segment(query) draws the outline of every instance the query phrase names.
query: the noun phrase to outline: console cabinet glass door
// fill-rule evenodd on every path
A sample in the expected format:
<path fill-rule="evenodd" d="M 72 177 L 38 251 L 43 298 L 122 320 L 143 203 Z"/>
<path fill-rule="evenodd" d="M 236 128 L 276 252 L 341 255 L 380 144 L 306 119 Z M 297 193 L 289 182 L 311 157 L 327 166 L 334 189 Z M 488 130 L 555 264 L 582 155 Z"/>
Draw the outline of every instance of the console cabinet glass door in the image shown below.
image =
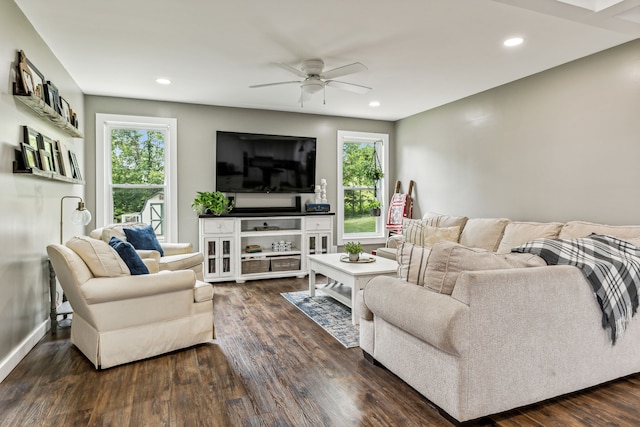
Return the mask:
<path fill-rule="evenodd" d="M 205 240 L 206 246 L 206 269 L 205 274 L 207 278 L 211 278 L 233 276 L 233 236 L 227 236 L 229 237 L 208 238 Z"/>
<path fill-rule="evenodd" d="M 322 232 L 318 233 L 308 233 L 308 240 L 309 254 L 324 254 L 329 253 L 331 233 L 327 232 Z"/>

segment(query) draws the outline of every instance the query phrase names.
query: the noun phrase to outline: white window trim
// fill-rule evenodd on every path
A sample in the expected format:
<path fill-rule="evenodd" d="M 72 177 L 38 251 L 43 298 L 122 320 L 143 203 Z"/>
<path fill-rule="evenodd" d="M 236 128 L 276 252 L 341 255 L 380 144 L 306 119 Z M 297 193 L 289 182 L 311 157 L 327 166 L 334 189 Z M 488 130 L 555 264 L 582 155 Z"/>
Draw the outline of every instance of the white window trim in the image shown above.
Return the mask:
<path fill-rule="evenodd" d="M 357 240 L 364 244 L 377 244 L 386 242 L 386 210 L 388 209 L 389 191 L 388 179 L 389 163 L 389 135 L 377 133 L 346 131 L 337 131 L 337 183 L 336 187 L 337 201 L 337 218 L 338 222 L 337 229 L 337 245 L 343 245 L 346 241 Z M 343 144 L 344 140 L 356 142 L 359 141 L 371 143 L 377 141 L 382 141 L 382 157 L 381 161 L 384 174 L 382 181 L 381 193 L 380 197 L 383 203 L 381 216 L 378 219 L 378 233 L 374 233 L 352 234 L 345 238 L 343 234 L 344 214 L 344 203 L 342 181 L 342 156 Z"/>
<path fill-rule="evenodd" d="M 95 215 L 96 227 L 103 227 L 111 222 L 111 206 L 107 205 L 106 189 L 107 181 L 106 177 L 111 174 L 111 128 L 118 127 L 149 129 L 160 129 L 166 131 L 165 148 L 166 162 L 165 167 L 166 187 L 165 202 L 166 226 L 164 235 L 167 242 L 178 241 L 178 212 L 177 181 L 177 118 L 168 118 L 119 115 L 96 113 L 96 210 Z"/>

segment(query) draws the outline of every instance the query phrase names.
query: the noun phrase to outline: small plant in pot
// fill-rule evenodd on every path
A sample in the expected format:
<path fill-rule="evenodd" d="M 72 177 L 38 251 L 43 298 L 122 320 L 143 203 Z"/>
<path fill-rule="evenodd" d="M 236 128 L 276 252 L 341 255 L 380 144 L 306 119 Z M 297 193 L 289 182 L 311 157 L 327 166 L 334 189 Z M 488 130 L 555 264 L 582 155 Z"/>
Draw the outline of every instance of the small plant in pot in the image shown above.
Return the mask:
<path fill-rule="evenodd" d="M 360 243 L 361 242 L 347 242 L 345 245 L 344 249 L 346 253 L 347 253 L 349 257 L 349 261 L 354 262 L 358 261 L 359 260 L 359 256 L 363 251 L 363 249 Z"/>
<path fill-rule="evenodd" d="M 367 206 L 368 210 L 369 209 L 372 216 L 380 216 L 381 214 L 381 202 L 378 200 L 374 200 L 370 202 L 369 202 Z"/>
<path fill-rule="evenodd" d="M 192 208 L 199 214 L 205 214 L 210 213 L 218 216 L 230 212 L 233 208 L 234 203 L 227 198 L 222 192 L 217 191 L 213 192 L 197 192 L 197 196 L 192 203 Z"/>

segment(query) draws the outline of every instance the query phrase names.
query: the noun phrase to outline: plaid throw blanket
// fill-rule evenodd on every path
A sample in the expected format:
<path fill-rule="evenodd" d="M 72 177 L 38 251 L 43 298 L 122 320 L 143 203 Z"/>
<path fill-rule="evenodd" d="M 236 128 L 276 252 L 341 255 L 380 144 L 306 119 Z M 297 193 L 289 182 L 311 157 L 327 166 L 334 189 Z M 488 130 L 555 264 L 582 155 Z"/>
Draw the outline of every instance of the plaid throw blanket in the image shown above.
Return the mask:
<path fill-rule="evenodd" d="M 542 257 L 548 265 L 570 265 L 580 268 L 591 285 L 603 313 L 602 322 L 603 328 L 609 328 L 613 344 L 621 337 L 628 323 L 636 312 L 639 304 L 638 294 L 640 283 L 640 249 L 627 242 L 610 236 L 593 234 L 585 238 L 567 239 L 536 239 L 512 250 L 512 252 L 532 253 Z"/>

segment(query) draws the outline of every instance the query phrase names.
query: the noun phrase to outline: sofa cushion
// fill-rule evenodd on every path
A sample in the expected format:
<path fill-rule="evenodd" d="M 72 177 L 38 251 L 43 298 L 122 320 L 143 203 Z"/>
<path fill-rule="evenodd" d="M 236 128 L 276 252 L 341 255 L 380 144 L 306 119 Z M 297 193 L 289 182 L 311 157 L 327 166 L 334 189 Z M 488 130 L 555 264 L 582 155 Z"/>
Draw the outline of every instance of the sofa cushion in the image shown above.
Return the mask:
<path fill-rule="evenodd" d="M 588 236 L 593 233 L 612 236 L 622 240 L 635 239 L 640 238 L 640 226 L 617 226 L 581 221 L 572 221 L 565 224 L 559 234 L 559 238 L 564 239 L 579 238 Z"/>
<path fill-rule="evenodd" d="M 422 219 L 431 221 L 436 223 L 430 223 L 429 225 L 440 227 L 446 227 L 459 226 L 462 232 L 469 218 L 462 216 L 454 216 L 446 215 L 434 212 L 427 212 Z"/>
<path fill-rule="evenodd" d="M 148 225 L 149 226 L 141 227 L 123 228 L 124 233 L 126 236 L 126 240 L 134 246 L 134 248 L 142 250 L 155 250 L 159 252 L 161 257 L 164 256 L 164 252 L 156 236 L 152 226 Z"/>
<path fill-rule="evenodd" d="M 401 279 L 414 284 L 422 286 L 424 285 L 424 277 L 431 248 L 404 242 L 399 247 L 397 251 L 398 271 L 398 277 Z"/>
<path fill-rule="evenodd" d="M 440 242 L 432 247 L 428 260 L 424 280 L 425 286 L 437 292 L 451 295 L 460 272 L 465 271 L 492 270 L 539 266 L 546 266 L 545 260 L 535 255 L 514 253 L 499 254 L 482 249 L 467 247 L 453 242 Z"/>
<path fill-rule="evenodd" d="M 416 219 L 412 219 L 404 218 L 402 224 L 401 234 L 402 238 L 401 242 L 396 242 L 396 244 L 401 243 L 402 241 L 415 244 L 421 244 L 425 231 L 425 227 L 434 225 L 435 221 L 431 222 L 427 220 Z"/>
<path fill-rule="evenodd" d="M 484 249 L 495 252 L 498 248 L 504 234 L 505 228 L 511 221 L 506 218 L 470 218 L 466 223 L 460 236 L 459 243 L 465 246 Z"/>
<path fill-rule="evenodd" d="M 104 227 L 100 229 L 93 230 L 90 234 L 92 237 L 100 231 L 101 239 L 107 243 L 110 241 L 111 237 L 116 237 L 123 241 L 128 241 L 124 232 L 124 228 L 134 228 L 145 227 L 148 225 L 144 223 L 128 222 L 130 223 L 123 223 L 111 224 Z"/>
<path fill-rule="evenodd" d="M 165 256 L 160 259 L 160 270 L 169 270 L 174 271 L 178 270 L 191 269 L 194 267 L 201 265 L 204 261 L 204 255 L 200 252 L 191 252 L 193 253 L 175 255 Z"/>
<path fill-rule="evenodd" d="M 505 228 L 503 237 L 497 250 L 498 253 L 509 253 L 513 247 L 517 247 L 529 241 L 540 238 L 557 238 L 564 224 L 557 222 L 544 223 L 536 222 L 510 222 Z"/>
<path fill-rule="evenodd" d="M 71 238 L 65 245 L 75 252 L 84 262 L 92 273 L 94 277 L 113 277 L 126 276 L 130 275 L 129 269 L 125 263 L 115 250 L 104 241 L 95 239 L 85 236 Z"/>
<path fill-rule="evenodd" d="M 132 276 L 133 275 L 149 274 L 150 272 L 146 265 L 140 257 L 133 246 L 128 242 L 124 242 L 116 237 L 112 237 L 109 242 L 109 244 L 118 254 L 123 260 L 129 269 Z"/>

